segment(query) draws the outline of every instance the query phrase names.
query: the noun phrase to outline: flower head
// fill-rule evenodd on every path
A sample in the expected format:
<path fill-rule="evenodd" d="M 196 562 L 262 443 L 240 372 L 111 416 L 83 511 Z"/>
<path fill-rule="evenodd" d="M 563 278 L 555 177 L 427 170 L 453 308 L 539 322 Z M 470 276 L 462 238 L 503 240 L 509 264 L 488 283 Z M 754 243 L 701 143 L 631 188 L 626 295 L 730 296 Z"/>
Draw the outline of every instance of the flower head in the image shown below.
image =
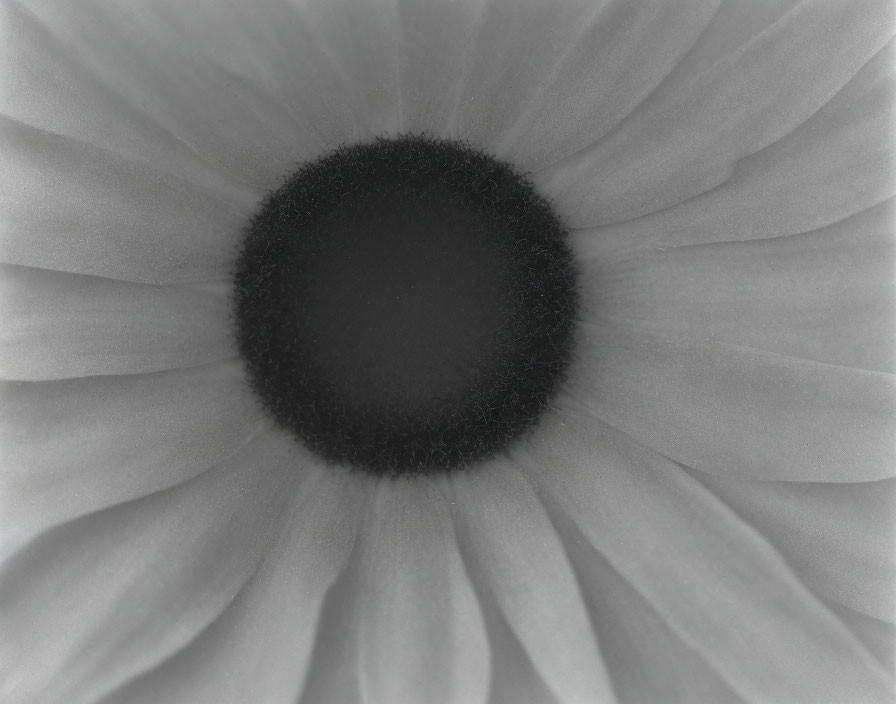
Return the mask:
<path fill-rule="evenodd" d="M 211 4 L 170 0 L 19 2 L 5 2 L 0 138 L 3 144 L 0 320 L 0 538 L 0 699 L 12 702 L 325 702 L 414 703 L 886 702 L 892 695 L 894 420 L 893 16 L 888 2 L 393 0 L 268 0 Z M 385 304 L 415 281 L 430 286 L 426 304 Z M 420 246 L 422 259 L 383 256 Z"/>

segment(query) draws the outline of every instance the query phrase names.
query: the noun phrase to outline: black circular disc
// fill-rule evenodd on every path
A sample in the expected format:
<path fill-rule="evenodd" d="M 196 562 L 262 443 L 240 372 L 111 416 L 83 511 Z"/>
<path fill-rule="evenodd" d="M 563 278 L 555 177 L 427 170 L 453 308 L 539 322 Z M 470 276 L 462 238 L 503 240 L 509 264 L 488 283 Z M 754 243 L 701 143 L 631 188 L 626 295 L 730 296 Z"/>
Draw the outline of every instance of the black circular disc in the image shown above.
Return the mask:
<path fill-rule="evenodd" d="M 267 199 L 249 228 L 235 272 L 235 307 L 239 348 L 260 402 L 277 421 L 324 459 L 381 474 L 406 474 L 453 469 L 492 456 L 534 423 L 556 389 L 570 358 L 577 305 L 576 274 L 563 227 L 548 205 L 511 167 L 460 143 L 408 136 L 341 148 L 301 168 Z"/>

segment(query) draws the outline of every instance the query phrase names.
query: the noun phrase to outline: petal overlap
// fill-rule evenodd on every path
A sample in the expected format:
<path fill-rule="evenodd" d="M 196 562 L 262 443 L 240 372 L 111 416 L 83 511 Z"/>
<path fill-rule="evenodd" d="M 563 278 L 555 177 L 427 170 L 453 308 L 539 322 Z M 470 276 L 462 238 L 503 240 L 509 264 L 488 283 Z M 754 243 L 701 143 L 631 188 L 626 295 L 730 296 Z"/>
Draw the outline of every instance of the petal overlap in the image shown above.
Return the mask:
<path fill-rule="evenodd" d="M 496 462 L 483 471 L 468 477 L 464 475 L 452 479 L 450 492 L 459 542 L 472 578 L 491 593 L 506 622 L 528 654 L 534 668 L 559 702 L 613 702 L 615 697 L 589 620 L 575 575 L 552 525 L 533 489 L 517 469 L 506 463 Z"/>
<path fill-rule="evenodd" d="M 893 585 L 896 580 L 896 518 L 892 509 L 896 501 L 896 480 L 891 479 L 855 484 L 795 484 L 733 480 L 719 475 L 689 470 L 694 477 L 758 529 L 787 560 L 803 581 L 824 597 L 880 620 L 896 623 L 896 606 L 893 601 Z"/>
<path fill-rule="evenodd" d="M 79 519 L 36 539 L 3 565 L 0 581 L 2 690 L 4 701 L 77 704 L 89 703 L 151 666 L 200 632 L 228 606 L 264 557 L 296 475 L 284 460 L 282 447 L 271 443 L 261 447 L 250 447 L 227 462 L 189 482 Z"/>
<path fill-rule="evenodd" d="M 549 509 L 566 515 L 590 543 L 649 603 L 686 644 L 697 650 L 732 689 L 747 701 L 780 702 L 854 701 L 885 702 L 893 695 L 892 677 L 823 603 L 803 585 L 773 547 L 710 492 L 705 490 L 680 467 L 595 419 L 569 399 L 566 404 L 515 457 L 543 492 Z M 667 548 L 668 537 L 674 536 L 675 550 Z"/>
<path fill-rule="evenodd" d="M 459 552 L 446 500 L 425 485 L 405 483 L 400 479 L 379 484 L 362 537 L 360 570 L 357 586 L 360 603 L 356 626 L 361 699 L 364 704 L 378 702 L 415 704 L 423 690 L 431 704 L 449 704 L 462 701 L 474 704 L 487 701 L 489 685 L 489 647 L 480 608 Z"/>
<path fill-rule="evenodd" d="M 573 393 L 606 422 L 666 456 L 691 467 L 736 478 L 814 482 L 869 482 L 894 476 L 896 446 L 892 432 L 896 418 L 896 375 L 821 363 L 757 349 L 706 340 L 698 340 L 618 325 L 582 325 L 582 354 L 590 354 L 591 366 L 582 365 Z"/>
<path fill-rule="evenodd" d="M 615 253 L 689 245 L 763 239 L 807 233 L 843 222 L 896 196 L 896 155 L 891 135 L 892 112 L 896 99 L 896 43 L 891 39 L 815 114 L 779 141 L 737 162 L 729 179 L 714 188 L 672 207 L 648 215 L 604 227 L 590 228 L 575 234 L 585 256 L 607 256 Z"/>
<path fill-rule="evenodd" d="M 893 238 L 894 200 L 822 229 L 800 235 L 647 250 L 630 256 L 597 257 L 584 264 L 595 318 L 691 340 L 712 340 L 840 366 L 891 373 L 896 371 L 896 286 L 892 283 L 896 264 L 896 242 Z"/>
<path fill-rule="evenodd" d="M 737 161 L 767 147 L 799 127 L 824 105 L 894 36 L 890 4 L 877 0 L 850 4 L 837 1 L 782 4 L 780 16 L 752 35 L 742 36 L 743 27 L 731 26 L 730 54 L 709 57 L 706 66 L 684 64 L 666 83 L 605 138 L 567 160 L 536 174 L 536 182 L 554 196 L 574 227 L 592 227 L 624 221 L 667 208 L 710 191 L 732 177 Z M 825 36 L 840 49 L 835 52 L 814 51 L 819 36 Z M 711 26 L 706 33 L 718 38 Z"/>
<path fill-rule="evenodd" d="M 55 37 L 73 50 L 89 80 L 102 86 L 120 108 L 113 115 L 136 108 L 157 132 L 180 145 L 180 150 L 217 172 L 219 180 L 260 194 L 276 186 L 287 176 L 292 167 L 357 134 L 354 117 L 360 113 L 314 32 L 320 28 L 299 14 L 304 5 L 265 0 L 253 4 L 231 3 L 209 6 L 169 2 L 142 3 L 129 1 L 118 3 L 91 2 L 29 3 L 29 12 Z M 73 138 L 83 138 L 92 128 L 69 123 L 66 127 Z M 30 94 L 20 101 L 22 112 L 30 109 L 35 99 Z M 63 110 L 61 114 L 72 117 L 74 110 Z M 126 136 L 114 134 L 114 144 Z"/>
<path fill-rule="evenodd" d="M 226 459 L 267 425 L 244 385 L 241 369 L 234 361 L 193 369 L 132 376 L 88 378 L 42 382 L 3 382 L 0 388 L 3 411 L 0 421 L 0 513 L 20 540 L 67 520 L 184 482 Z"/>
<path fill-rule="evenodd" d="M 3 214 L 0 223 L 0 260 L 14 264 L 149 283 L 197 282 L 226 278 L 246 220 L 257 202 L 256 196 L 210 190 L 204 185 L 191 184 L 178 176 L 156 170 L 115 153 L 0 116 L 0 142 L 3 146 L 7 168 L 0 174 Z"/>
<path fill-rule="evenodd" d="M 158 702 L 190 704 L 241 704 L 245 702 L 297 702 L 304 685 L 317 635 L 323 600 L 349 560 L 364 499 L 363 485 L 348 477 L 336 482 L 318 467 L 307 465 L 314 459 L 292 447 L 286 454 L 292 481 L 282 499 L 287 504 L 278 518 L 278 531 L 253 574 L 218 617 L 179 650 L 103 700 L 103 704 L 132 704 Z"/>
<path fill-rule="evenodd" d="M 45 380 L 97 375 L 138 374 L 197 366 L 237 357 L 231 329 L 228 289 L 214 291 L 185 287 L 143 285 L 95 277 L 0 264 L 0 379 Z"/>

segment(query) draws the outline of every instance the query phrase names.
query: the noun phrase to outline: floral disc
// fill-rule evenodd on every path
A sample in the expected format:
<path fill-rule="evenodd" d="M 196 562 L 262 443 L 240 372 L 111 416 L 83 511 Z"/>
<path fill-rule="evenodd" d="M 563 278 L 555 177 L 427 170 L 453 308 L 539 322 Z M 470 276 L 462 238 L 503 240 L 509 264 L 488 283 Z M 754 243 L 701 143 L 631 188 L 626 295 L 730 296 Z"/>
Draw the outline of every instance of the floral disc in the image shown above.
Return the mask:
<path fill-rule="evenodd" d="M 577 308 L 577 278 L 562 224 L 542 197 L 513 168 L 463 144 L 415 135 L 343 147 L 303 166 L 267 199 L 249 228 L 235 272 L 235 305 L 240 349 L 259 400 L 276 421 L 324 459 L 381 474 L 411 474 L 457 468 L 494 455 L 534 423 L 559 384 L 571 356 Z"/>

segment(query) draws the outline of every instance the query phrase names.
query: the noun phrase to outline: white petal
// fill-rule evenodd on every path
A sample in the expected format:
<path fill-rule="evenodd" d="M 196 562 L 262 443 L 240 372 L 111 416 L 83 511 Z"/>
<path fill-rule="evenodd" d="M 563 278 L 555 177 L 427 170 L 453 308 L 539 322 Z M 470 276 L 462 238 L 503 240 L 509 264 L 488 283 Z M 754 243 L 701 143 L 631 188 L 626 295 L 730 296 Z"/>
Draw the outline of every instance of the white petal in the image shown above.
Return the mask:
<path fill-rule="evenodd" d="M 282 446 L 269 442 L 250 446 L 226 464 L 180 486 L 79 519 L 42 536 L 3 565 L 0 588 L 2 621 L 0 632 L 0 679 L 4 701 L 76 704 L 91 702 L 184 645 L 221 613 L 249 579 L 263 557 L 297 477 Z"/>
<path fill-rule="evenodd" d="M 473 581 L 493 596 L 510 628 L 519 640 L 536 670 L 559 702 L 614 702 L 614 696 L 575 576 L 554 528 L 528 481 L 506 462 L 494 461 L 473 474 L 465 472 L 451 478 L 452 504 L 459 543 Z"/>
<path fill-rule="evenodd" d="M 764 535 L 787 560 L 797 574 L 819 594 L 876 618 L 896 622 L 896 605 L 893 598 L 896 580 L 896 479 L 856 484 L 816 484 L 740 481 L 690 470 L 691 474 Z"/>
<path fill-rule="evenodd" d="M 194 704 L 226 704 L 297 702 L 311 659 L 324 598 L 345 565 L 353 545 L 365 481 L 335 473 L 328 468 L 310 466 L 316 461 L 308 456 L 294 458 L 289 469 L 302 479 L 288 500 L 291 506 L 281 521 L 280 534 L 274 541 L 256 572 L 232 602 L 206 630 L 162 664 L 103 700 L 103 704 L 173 703 Z"/>
<path fill-rule="evenodd" d="M 239 2 L 208 4 L 127 0 L 113 3 L 78 0 L 45 4 L 31 3 L 30 10 L 68 48 L 59 53 L 74 55 L 82 73 L 95 78 L 113 94 L 115 100 L 136 111 L 232 181 L 264 191 L 277 186 L 296 163 L 316 156 L 325 146 L 353 137 L 355 109 L 342 98 L 347 93 L 322 46 L 330 37 L 315 37 L 312 27 L 289 4 L 275 0 L 259 0 L 249 5 Z M 73 108 L 63 111 L 61 132 L 90 141 L 89 128 L 70 125 L 76 114 Z M 25 97 L 23 111 L 32 106 Z M 61 69 L 54 65 L 49 70 L 57 74 Z"/>
<path fill-rule="evenodd" d="M 514 455 L 535 480 L 550 510 L 567 514 L 581 533 L 648 602 L 688 645 L 699 652 L 740 696 L 750 702 L 892 701 L 892 678 L 852 635 L 795 576 L 773 548 L 722 503 L 676 465 L 586 415 L 570 401 L 569 412 L 558 409 Z"/>
<path fill-rule="evenodd" d="M 237 354 L 232 339 L 229 302 L 226 295 L 184 287 L 150 286 L 101 278 L 0 264 L 0 378 L 42 380 L 92 375 L 133 374 L 194 366 L 233 357 Z"/>
<path fill-rule="evenodd" d="M 432 704 L 475 704 L 487 701 L 490 665 L 489 647 L 479 606 L 458 551 L 445 499 L 421 484 L 388 479 L 379 485 L 368 524 L 362 535 L 362 570 L 358 586 L 360 602 L 358 632 L 361 695 L 364 704 L 416 704 L 423 699 Z"/>
<path fill-rule="evenodd" d="M 841 222 L 811 233 L 768 239 L 678 247 L 648 251 L 627 258 L 600 258 L 583 264 L 596 316 L 691 339 L 719 341 L 837 365 L 889 372 L 896 371 L 896 286 L 892 283 L 896 264 L 896 243 L 893 238 L 894 200 Z"/>
<path fill-rule="evenodd" d="M 554 69 L 589 26 L 598 8 L 595 3 L 580 0 L 546 3 L 541 0 L 510 1 L 481 1 L 476 20 L 462 44 L 459 39 L 458 49 L 463 48 L 465 59 L 462 78 L 455 95 L 454 109 L 448 117 L 448 130 L 452 136 L 459 136 L 494 150 L 499 145 L 509 125 L 524 113 L 540 87 L 554 78 Z"/>
<path fill-rule="evenodd" d="M 359 651 L 358 622 L 360 603 L 360 540 L 356 540 L 351 554 L 343 571 L 330 586 L 321 604 L 314 646 L 301 695 L 298 699 L 290 699 L 298 704 L 329 704 L 334 701 L 343 704 L 362 704 Z M 375 480 L 362 482 L 366 497 L 375 491 Z M 354 518 L 362 523 L 368 511 L 364 505 Z"/>
<path fill-rule="evenodd" d="M 3 88 L 0 92 L 0 115 L 36 128 L 113 152 L 125 160 L 171 175 L 176 174 L 187 182 L 225 191 L 243 192 L 233 181 L 203 162 L 199 156 L 175 135 L 168 132 L 150 115 L 151 102 L 137 93 L 129 98 L 103 80 L 94 66 L 84 60 L 94 51 L 102 52 L 104 45 L 122 40 L 103 34 L 93 38 L 93 47 L 83 47 L 76 28 L 83 23 L 90 29 L 92 18 L 76 14 L 88 8 L 85 2 L 68 8 L 61 3 L 31 3 L 35 10 L 48 14 L 43 20 L 21 2 L 7 2 L 0 5 L 0 26 L 5 40 L 0 45 L 3 68 Z M 64 14 L 66 9 L 74 10 L 74 16 Z"/>
<path fill-rule="evenodd" d="M 896 375 L 835 366 L 724 343 L 684 340 L 622 327 L 581 325 L 580 348 L 569 389 L 606 422 L 667 457 L 697 469 L 738 478 L 795 481 L 861 482 L 889 477 L 896 471 L 896 446 L 892 432 L 896 418 Z"/>
<path fill-rule="evenodd" d="M 713 189 L 731 177 L 737 161 L 774 143 L 803 123 L 836 94 L 893 35 L 890 3 L 885 0 L 868 0 L 846 3 L 835 0 L 828 2 L 804 2 L 791 9 L 783 5 L 780 18 L 758 32 L 748 24 L 719 28 L 713 23 L 705 31 L 706 42 L 719 42 L 716 31 L 727 33 L 727 55 L 702 57 L 700 44 L 694 50 L 698 60 L 684 61 L 654 95 L 602 140 L 584 151 L 536 175 L 536 182 L 553 197 L 574 227 L 588 227 L 623 221 L 680 203 Z"/>
<path fill-rule="evenodd" d="M 489 5 L 482 0 L 397 0 L 400 43 L 397 47 L 399 74 L 397 81 L 399 96 L 400 126 L 402 131 L 454 137 L 449 122 L 458 102 L 467 100 L 460 94 L 462 80 L 474 56 L 472 49 L 481 22 L 481 14 Z"/>
<path fill-rule="evenodd" d="M 338 94 L 328 99 L 345 103 L 344 114 L 331 116 L 311 113 L 307 121 L 318 130 L 318 121 L 324 127 L 327 119 L 352 120 L 354 133 L 339 135 L 339 142 L 351 139 L 363 139 L 395 133 L 400 128 L 402 108 L 400 57 L 401 28 L 397 0 L 291 0 L 287 3 L 295 13 L 305 42 L 314 52 L 307 51 L 307 65 L 302 76 L 305 81 L 317 72 L 316 80 L 325 80 L 328 75 L 315 66 L 323 60 L 332 75 L 328 80 L 340 83 Z M 314 86 L 299 87 L 299 93 L 308 95 L 312 104 L 319 101 L 318 95 L 327 96 L 326 88 Z M 333 137 L 326 141 L 335 147 Z"/>
<path fill-rule="evenodd" d="M 245 387 L 241 371 L 235 362 L 179 371 L 136 376 L 100 377 L 48 382 L 8 382 L 0 386 L 0 446 L 3 456 L 0 465 L 0 511 L 4 525 L 22 538 L 66 520 L 185 481 L 231 456 L 260 426 L 262 416 Z"/>
<path fill-rule="evenodd" d="M 869 652 L 876 656 L 883 666 L 892 671 L 894 663 L 896 663 L 896 624 L 871 617 L 836 602 L 827 601 L 828 606 L 837 616 L 865 645 Z"/>
<path fill-rule="evenodd" d="M 717 10 L 718 2 L 701 0 L 671 3 L 661 0 L 633 3 L 628 0 L 610 0 L 597 3 L 580 3 L 589 12 L 581 23 L 571 29 L 569 38 L 557 38 L 556 55 L 531 56 L 533 41 L 522 41 L 515 47 L 521 61 L 513 61 L 509 50 L 505 61 L 537 66 L 541 77 L 531 80 L 531 94 L 508 119 L 508 124 L 494 149 L 525 170 L 536 169 L 570 156 L 604 136 L 647 97 L 691 48 Z M 533 34 L 541 34 L 542 27 L 532 24 Z M 543 4 L 544 11 L 555 8 L 555 4 Z"/>
<path fill-rule="evenodd" d="M 717 702 L 739 704 L 743 701 L 720 676 L 715 667 L 671 629 L 647 599 L 622 577 L 588 540 L 583 540 L 580 532 L 568 518 L 556 512 L 553 516 L 579 578 L 592 621 L 603 645 L 602 651 L 620 704 L 707 704 Z M 668 548 L 675 552 L 674 541 Z"/>
<path fill-rule="evenodd" d="M 516 635 L 511 629 L 497 605 L 489 602 L 488 595 L 483 595 L 480 601 L 486 623 L 491 650 L 492 678 L 488 702 L 492 704 L 561 704 L 533 665 L 530 657 Z M 610 704 L 616 700 L 607 700 Z M 607 704 L 603 700 L 599 704 Z"/>
<path fill-rule="evenodd" d="M 243 228 L 257 201 L 255 195 L 238 195 L 210 190 L 99 148 L 0 117 L 0 139 L 6 166 L 0 173 L 0 260 L 9 263 L 151 283 L 204 281 L 229 275 Z"/>
<path fill-rule="evenodd" d="M 576 238 L 593 254 L 705 243 L 762 239 L 813 231 L 843 221 L 896 195 L 896 174 L 893 169 L 896 150 L 889 136 L 896 98 L 896 42 L 891 41 L 856 73 L 846 86 L 812 117 L 786 137 L 737 163 L 731 178 L 713 190 L 668 209 L 624 223 L 581 232 Z"/>

